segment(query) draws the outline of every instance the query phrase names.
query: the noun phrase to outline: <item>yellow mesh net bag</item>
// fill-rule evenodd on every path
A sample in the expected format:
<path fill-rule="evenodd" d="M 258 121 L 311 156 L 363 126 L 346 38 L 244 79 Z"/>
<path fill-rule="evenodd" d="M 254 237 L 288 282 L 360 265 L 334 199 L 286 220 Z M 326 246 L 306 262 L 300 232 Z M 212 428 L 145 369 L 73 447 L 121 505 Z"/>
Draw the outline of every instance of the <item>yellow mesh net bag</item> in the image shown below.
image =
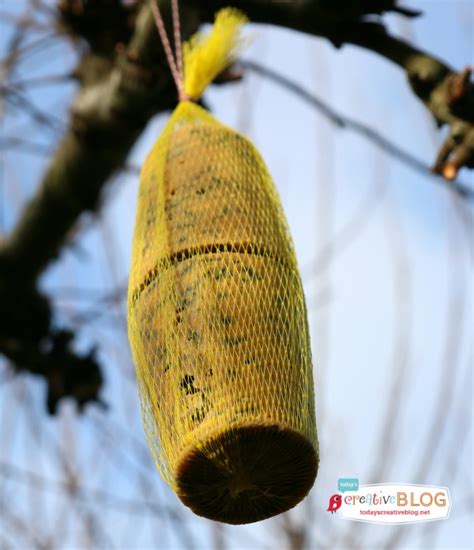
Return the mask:
<path fill-rule="evenodd" d="M 248 139 L 217 121 L 213 116 L 191 101 L 181 101 L 147 158 L 141 174 L 128 297 L 128 331 L 138 379 L 145 430 L 151 451 L 160 473 L 186 505 L 201 516 L 233 524 L 253 522 L 273 516 L 295 506 L 310 490 L 317 472 L 318 458 L 311 357 L 305 303 L 293 245 L 275 186 L 260 155 Z M 209 38 L 197 37 L 185 46 L 185 92 L 189 97 L 198 98 L 208 83 L 235 58 L 243 16 L 233 9 L 221 10 Z"/>

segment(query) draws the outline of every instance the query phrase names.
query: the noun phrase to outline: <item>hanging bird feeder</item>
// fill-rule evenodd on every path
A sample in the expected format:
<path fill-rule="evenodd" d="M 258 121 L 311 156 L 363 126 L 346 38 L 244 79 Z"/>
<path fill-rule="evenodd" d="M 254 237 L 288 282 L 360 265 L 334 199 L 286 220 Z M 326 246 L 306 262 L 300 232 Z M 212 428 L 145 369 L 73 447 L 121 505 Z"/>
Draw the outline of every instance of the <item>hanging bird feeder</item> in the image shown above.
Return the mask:
<path fill-rule="evenodd" d="M 315 479 L 318 463 L 311 356 L 305 303 L 293 245 L 275 186 L 259 153 L 248 139 L 219 122 L 195 102 L 213 78 L 234 60 L 240 44 L 240 27 L 246 20 L 240 12 L 228 8 L 220 11 L 209 37 L 199 35 L 184 47 L 184 83 L 180 71 L 180 62 L 169 59 L 182 99 L 146 160 L 141 175 L 129 287 L 128 310 L 129 337 L 135 362 L 147 438 L 158 469 L 185 505 L 203 517 L 234 524 L 258 521 L 288 510 L 306 496 Z M 163 25 L 155 8 L 167 51 Z"/>

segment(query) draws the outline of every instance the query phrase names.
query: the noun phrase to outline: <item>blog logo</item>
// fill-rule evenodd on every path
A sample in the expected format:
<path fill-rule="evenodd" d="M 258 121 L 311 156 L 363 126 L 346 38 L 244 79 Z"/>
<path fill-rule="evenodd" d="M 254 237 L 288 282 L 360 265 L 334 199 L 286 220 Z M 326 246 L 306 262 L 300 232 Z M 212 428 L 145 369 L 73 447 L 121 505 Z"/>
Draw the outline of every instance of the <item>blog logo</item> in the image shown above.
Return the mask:
<path fill-rule="evenodd" d="M 424 485 L 387 483 L 383 484 L 359 485 L 358 479 L 346 478 L 341 478 L 338 482 L 339 495 L 332 495 L 329 502 L 328 511 L 334 512 L 338 511 L 340 516 L 344 519 L 383 524 L 401 524 L 448 519 L 451 508 L 451 501 L 448 487 Z"/>

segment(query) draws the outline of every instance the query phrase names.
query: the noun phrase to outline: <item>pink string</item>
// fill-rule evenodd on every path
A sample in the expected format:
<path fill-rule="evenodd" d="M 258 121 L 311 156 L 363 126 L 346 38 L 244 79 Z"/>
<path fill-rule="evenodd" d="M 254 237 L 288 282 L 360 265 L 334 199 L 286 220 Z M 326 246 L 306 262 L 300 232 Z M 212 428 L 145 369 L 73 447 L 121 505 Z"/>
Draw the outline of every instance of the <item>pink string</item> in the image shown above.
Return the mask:
<path fill-rule="evenodd" d="M 180 76 L 182 84 L 184 81 L 183 60 L 182 57 L 182 46 L 181 35 L 180 22 L 178 0 L 172 0 L 172 10 L 173 24 L 174 34 L 175 50 L 177 69 Z"/>
<path fill-rule="evenodd" d="M 173 0 L 172 7 L 173 23 L 175 40 L 177 63 L 175 61 L 160 10 L 156 0 L 151 0 L 151 5 L 152 11 L 159 34 L 172 75 L 177 88 L 180 101 L 188 99 L 184 91 L 182 60 L 180 30 L 178 4 L 178 0 Z"/>

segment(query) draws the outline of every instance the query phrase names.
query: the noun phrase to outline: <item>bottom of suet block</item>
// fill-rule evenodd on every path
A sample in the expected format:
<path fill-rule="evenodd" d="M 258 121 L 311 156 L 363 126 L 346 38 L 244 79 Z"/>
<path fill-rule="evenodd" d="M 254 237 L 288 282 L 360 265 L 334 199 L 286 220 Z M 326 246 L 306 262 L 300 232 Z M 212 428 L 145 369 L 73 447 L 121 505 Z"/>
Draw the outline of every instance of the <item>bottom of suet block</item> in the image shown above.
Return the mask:
<path fill-rule="evenodd" d="M 209 438 L 198 447 L 194 445 L 185 449 L 176 471 L 176 490 L 181 501 L 199 515 L 213 520 L 231 524 L 244 524 L 266 519 L 291 509 L 305 497 L 313 485 L 317 473 L 319 457 L 313 445 L 307 438 L 293 430 L 275 425 L 254 424 L 235 427 Z"/>

